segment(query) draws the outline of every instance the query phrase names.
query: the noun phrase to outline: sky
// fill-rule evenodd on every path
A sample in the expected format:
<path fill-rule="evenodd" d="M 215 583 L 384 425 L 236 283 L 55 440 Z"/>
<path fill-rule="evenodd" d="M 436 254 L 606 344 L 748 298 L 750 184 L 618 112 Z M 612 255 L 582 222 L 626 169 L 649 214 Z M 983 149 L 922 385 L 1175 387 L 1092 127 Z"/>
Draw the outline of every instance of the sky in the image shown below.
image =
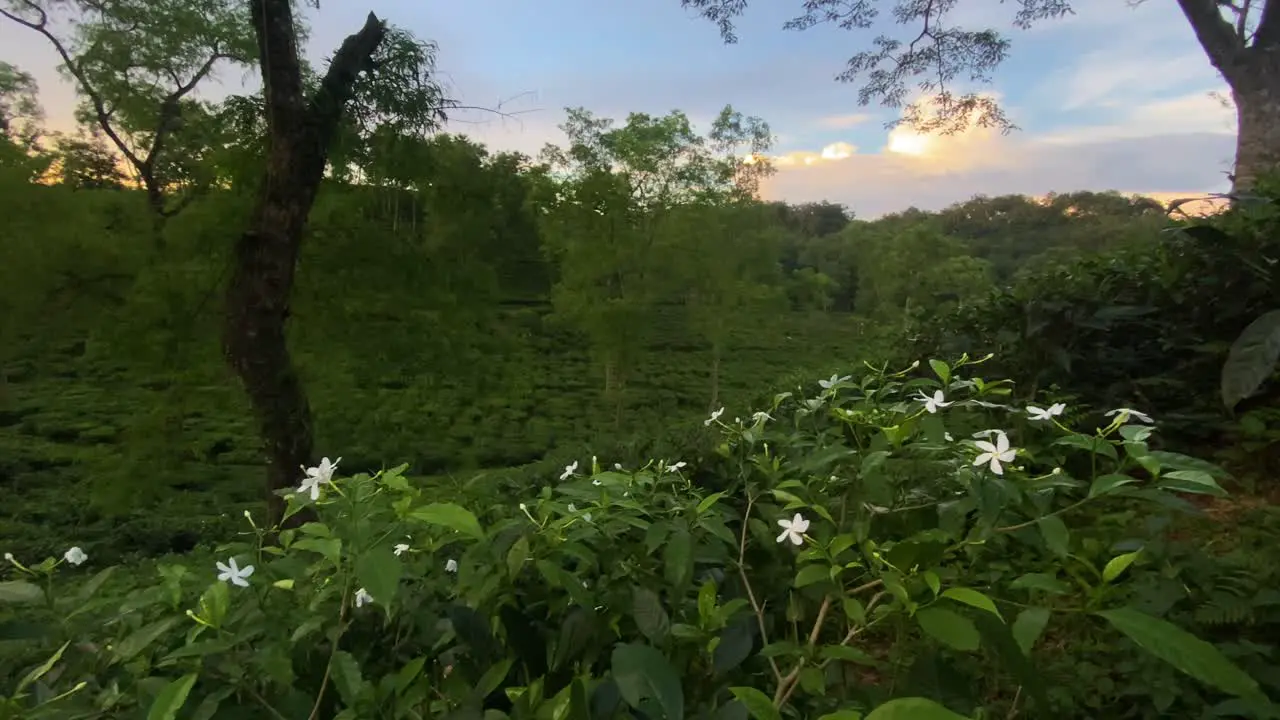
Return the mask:
<path fill-rule="evenodd" d="M 764 187 L 766 197 L 794 202 L 825 200 L 845 204 L 859 217 L 870 218 L 912 207 L 935 210 L 974 196 L 1101 190 L 1148 194 L 1164 200 L 1226 190 L 1234 147 L 1234 111 L 1225 104 L 1226 86 L 1201 51 L 1184 17 L 1172 1 L 1076 0 L 1073 15 L 1021 30 L 1011 27 L 1015 4 L 963 0 L 950 17 L 957 26 L 1006 30 L 1013 43 L 1009 57 L 988 85 L 959 88 L 992 93 L 1019 129 L 1010 134 L 976 129 L 956 135 L 920 137 L 904 127 L 885 129 L 901 111 L 858 104 L 858 85 L 835 82 L 846 61 L 882 31 L 897 32 L 889 13 L 874 30 L 847 31 L 831 25 L 786 32 L 781 24 L 800 12 L 800 0 L 755 0 L 738 26 L 739 43 L 724 45 L 717 28 L 674 0 L 470 0 L 464 3 L 424 3 L 417 0 L 326 0 L 308 15 L 312 30 L 307 55 L 319 63 L 362 24 L 368 11 L 439 45 L 438 69 L 453 97 L 470 106 L 501 109 L 508 117 L 480 111 L 459 112 L 448 127 L 497 149 L 536 154 L 547 143 L 563 143 L 564 108 L 581 106 L 622 123 L 630 112 L 664 113 L 682 109 L 703 130 L 725 104 L 768 121 L 777 138 L 772 155 L 779 170 Z M 57 56 L 39 35 L 0 19 L 0 58 L 36 75 L 51 125 L 67 124 L 75 91 L 56 74 Z M 224 88 L 239 89 L 250 74 L 227 67 L 217 77 Z"/>

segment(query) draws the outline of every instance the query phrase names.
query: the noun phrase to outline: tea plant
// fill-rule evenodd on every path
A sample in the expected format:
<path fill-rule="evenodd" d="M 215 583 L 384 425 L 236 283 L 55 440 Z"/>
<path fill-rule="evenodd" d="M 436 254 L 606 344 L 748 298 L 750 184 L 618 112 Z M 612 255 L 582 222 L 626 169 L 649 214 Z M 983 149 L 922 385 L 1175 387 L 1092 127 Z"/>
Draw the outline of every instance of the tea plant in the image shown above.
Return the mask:
<path fill-rule="evenodd" d="M 1215 647 L 1132 604 L 1134 577 L 1161 572 L 1130 534 L 1087 522 L 1107 509 L 1163 515 L 1187 493 L 1221 495 L 1221 471 L 1201 460 L 1154 448 L 1155 420 L 1134 409 L 1114 409 L 1091 431 L 1088 413 L 1056 403 L 1021 408 L 1008 405 L 1009 383 L 964 375 L 981 362 L 965 357 L 953 364 L 930 360 L 931 375 L 878 368 L 777 395 L 767 408 L 731 420 L 722 408 L 705 421 L 722 435 L 715 459 L 695 466 L 678 459 L 655 460 L 637 469 L 574 462 L 523 497 L 498 497 L 470 487 L 445 503 L 395 469 L 343 478 L 327 457 L 287 495 L 290 516 L 307 507 L 317 519 L 292 530 L 254 524 L 207 565 L 169 564 L 123 597 L 103 590 L 123 568 L 103 569 L 77 586 L 57 576 L 66 565 L 92 565 L 80 551 L 30 567 L 10 557 L 14 579 L 0 583 L 0 599 L 39 627 L 27 649 L 44 652 L 7 683 L 2 718 L 114 717 L 145 712 L 148 718 L 593 718 L 918 719 L 1069 716 L 1074 708 L 1037 668 L 1045 653 L 1063 653 L 1085 665 L 1095 639 L 1142 648 L 1259 718 L 1277 716 L 1262 688 Z"/>

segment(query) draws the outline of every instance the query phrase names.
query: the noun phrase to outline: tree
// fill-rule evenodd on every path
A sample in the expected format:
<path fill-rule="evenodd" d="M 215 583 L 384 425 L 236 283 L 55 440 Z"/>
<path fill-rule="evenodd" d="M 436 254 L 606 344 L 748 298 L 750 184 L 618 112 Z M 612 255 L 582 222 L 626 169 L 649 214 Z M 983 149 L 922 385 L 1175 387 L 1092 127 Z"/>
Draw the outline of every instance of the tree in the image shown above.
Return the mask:
<path fill-rule="evenodd" d="M 315 90 L 307 95 L 297 30 L 291 0 L 250 0 L 252 25 L 256 34 L 264 92 L 267 128 L 266 166 L 247 228 L 235 245 L 231 275 L 227 286 L 222 342 L 227 361 L 243 383 L 259 423 L 268 456 L 267 485 L 272 516 L 279 519 L 284 503 L 274 492 L 294 484 L 300 466 L 312 463 L 313 439 L 310 406 L 285 339 L 291 293 L 304 230 L 327 165 L 329 148 L 361 80 L 375 83 L 380 49 L 388 35 L 388 25 L 370 12 L 363 27 L 343 41 Z"/>
<path fill-rule="evenodd" d="M 903 121 L 923 131 L 953 132 L 974 124 L 1008 130 L 1014 127 L 995 100 L 978 92 L 955 93 L 955 83 L 989 83 L 991 73 L 1007 57 L 1011 42 L 995 29 L 969 30 L 948 22 L 956 0 L 896 0 L 891 13 L 898 24 L 913 26 L 914 35 L 908 42 L 882 34 L 874 39 L 873 48 L 853 55 L 836 79 L 841 82 L 865 81 L 858 94 L 861 105 L 877 100 L 891 109 L 906 106 Z M 1237 113 L 1237 144 L 1233 182 L 1238 191 L 1252 187 L 1260 176 L 1280 168 L 1280 0 L 1176 0 L 1212 65 L 1220 72 L 1231 89 Z M 864 30 L 873 27 L 882 7 L 874 0 L 806 0 L 802 14 L 784 24 L 785 29 L 802 30 L 831 22 L 846 30 Z M 697 9 L 703 17 L 717 24 L 726 43 L 737 42 L 733 21 L 745 11 L 749 0 L 680 0 L 683 7 Z M 1013 23 L 1022 30 L 1041 20 L 1056 18 L 1072 12 L 1069 0 L 1020 0 Z M 906 103 L 913 83 L 928 101 Z"/>
<path fill-rule="evenodd" d="M 128 180 L 119 166 L 116 155 L 98 133 L 78 136 L 58 136 L 55 152 L 57 175 L 61 184 L 77 189 L 122 189 Z"/>
<path fill-rule="evenodd" d="M 0 15 L 41 35 L 51 44 L 62 60 L 61 70 L 73 79 L 84 101 L 76 114 L 83 123 L 96 125 L 135 172 L 158 222 L 182 210 L 196 195 L 192 191 L 171 204 L 167 196 L 178 179 L 172 171 L 178 158 L 191 149 L 174 138 L 183 134 L 196 103 L 191 100 L 192 93 L 223 61 L 246 64 L 254 60 L 253 36 L 243 0 L 0 0 Z M 72 33 L 69 41 L 54 32 L 55 12 L 66 10 Z"/>

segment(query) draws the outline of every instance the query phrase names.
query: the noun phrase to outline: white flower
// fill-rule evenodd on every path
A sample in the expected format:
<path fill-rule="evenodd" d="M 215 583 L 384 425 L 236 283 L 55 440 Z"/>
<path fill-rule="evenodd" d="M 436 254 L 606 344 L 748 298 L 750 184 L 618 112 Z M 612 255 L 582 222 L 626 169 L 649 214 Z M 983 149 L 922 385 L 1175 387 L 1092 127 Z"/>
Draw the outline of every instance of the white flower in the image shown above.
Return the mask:
<path fill-rule="evenodd" d="M 681 469 L 687 465 L 687 463 L 683 461 L 680 461 L 673 464 L 668 465 L 665 467 L 665 471 L 671 473 L 677 472 Z"/>
<path fill-rule="evenodd" d="M 79 546 L 74 546 L 66 551 L 64 554 L 64 559 L 73 566 L 77 566 L 86 561 L 88 557 Z"/>
<path fill-rule="evenodd" d="M 302 467 L 306 476 L 298 489 L 298 493 L 309 493 L 312 501 L 318 500 L 320 493 L 320 485 L 332 482 L 332 476 L 342 458 L 340 457 L 331 463 L 328 458 L 324 456 L 318 466 L 310 468 Z"/>
<path fill-rule="evenodd" d="M 592 485 L 595 486 L 600 486 L 603 484 L 601 480 L 597 478 L 592 480 Z"/>
<path fill-rule="evenodd" d="M 803 535 L 809 527 L 810 522 L 797 512 L 791 520 L 782 519 L 777 521 L 779 526 L 783 527 L 783 532 L 777 537 L 776 542 L 780 543 L 789 538 L 793 544 L 798 546 L 803 544 Z"/>
<path fill-rule="evenodd" d="M 576 513 L 577 511 L 575 504 L 571 503 L 569 504 L 568 505 L 568 511 L 571 513 Z"/>
<path fill-rule="evenodd" d="M 527 505 L 524 503 L 520 503 L 519 506 L 520 510 L 524 512 L 527 512 Z"/>
<path fill-rule="evenodd" d="M 773 419 L 767 412 L 761 411 L 757 411 L 752 416 L 753 423 L 758 425 Z"/>
<path fill-rule="evenodd" d="M 400 543 L 395 545 L 393 551 L 395 556 L 399 556 L 406 552 L 410 549 L 409 545 L 404 543 Z"/>
<path fill-rule="evenodd" d="M 3 557 L 6 561 L 10 562 L 14 562 L 15 559 L 13 554 L 10 552 L 5 552 Z"/>
<path fill-rule="evenodd" d="M 1029 419 L 1033 421 L 1042 421 L 1051 420 L 1053 417 L 1061 415 L 1065 409 L 1065 404 L 1061 403 L 1056 403 L 1045 409 L 1034 406 L 1027 406 L 1026 410 L 1030 417 Z"/>
<path fill-rule="evenodd" d="M 565 466 L 564 472 L 562 474 L 559 479 L 563 482 L 577 471 L 579 464 L 576 460 L 569 465 Z"/>
<path fill-rule="evenodd" d="M 365 588 L 359 588 L 356 592 L 354 597 L 355 607 L 359 608 L 366 604 L 374 602 L 374 598 L 369 594 Z"/>
<path fill-rule="evenodd" d="M 948 432 L 944 432 L 944 437 L 947 442 L 954 442 L 954 437 Z"/>
<path fill-rule="evenodd" d="M 615 470 L 619 471 L 623 470 L 623 466 L 619 463 L 615 463 L 614 466 Z"/>
<path fill-rule="evenodd" d="M 931 414 L 936 413 L 939 407 L 944 407 L 949 406 L 952 402 L 946 402 L 944 394 L 942 390 L 937 390 L 931 397 L 927 395 L 922 391 L 919 394 L 919 399 L 925 403 L 925 409 Z"/>
<path fill-rule="evenodd" d="M 254 573 L 254 566 L 250 565 L 240 568 L 237 563 L 234 557 L 231 557 L 226 564 L 220 561 L 216 562 L 216 567 L 220 572 L 217 578 L 219 581 L 228 582 L 241 587 L 249 587 L 247 579 Z"/>
<path fill-rule="evenodd" d="M 819 380 L 819 385 L 824 389 L 829 389 L 842 382 L 849 380 L 851 376 L 838 377 L 838 374 L 834 374 L 827 380 Z"/>
<path fill-rule="evenodd" d="M 588 513 L 584 513 L 583 518 L 586 522 L 590 523 L 592 518 L 591 513 L 587 512 Z"/>
<path fill-rule="evenodd" d="M 1003 431 L 995 430 L 996 436 L 996 444 L 983 440 L 976 441 L 975 445 L 984 452 L 974 460 L 973 465 L 977 466 L 988 463 L 991 471 L 998 475 L 1003 475 L 1002 463 L 1012 462 L 1016 456 L 1016 451 L 1010 448 L 1008 437 Z"/>
<path fill-rule="evenodd" d="M 708 419 L 704 420 L 704 426 L 708 426 L 719 419 L 719 418 L 724 412 L 726 408 L 722 407 L 717 410 L 712 412 Z"/>
<path fill-rule="evenodd" d="M 456 573 L 458 570 L 458 562 L 454 559 L 449 559 L 446 563 L 445 568 L 446 572 L 452 573 Z"/>
<path fill-rule="evenodd" d="M 1146 414 L 1139 411 L 1128 408 L 1117 408 L 1104 414 L 1108 417 L 1120 414 L 1122 424 L 1128 421 L 1130 417 L 1147 424 L 1154 424 L 1152 418 Z"/>

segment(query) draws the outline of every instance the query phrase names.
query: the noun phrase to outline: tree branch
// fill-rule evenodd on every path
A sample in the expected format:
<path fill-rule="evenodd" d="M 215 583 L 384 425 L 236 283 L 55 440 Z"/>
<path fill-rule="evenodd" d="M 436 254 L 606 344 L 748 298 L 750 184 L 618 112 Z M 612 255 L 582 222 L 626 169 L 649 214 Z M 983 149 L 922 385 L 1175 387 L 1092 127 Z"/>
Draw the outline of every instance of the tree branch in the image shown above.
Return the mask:
<path fill-rule="evenodd" d="M 1234 28 L 1221 14 L 1215 0 L 1178 0 L 1179 5 L 1193 29 L 1198 40 L 1214 67 L 1220 71 L 1230 82 L 1236 73 L 1235 66 L 1240 53 L 1244 48 L 1243 39 L 1237 35 Z"/>
<path fill-rule="evenodd" d="M 1275 0 L 1265 0 L 1259 22 L 1255 32 L 1253 48 L 1269 51 L 1276 50 L 1280 45 L 1280 7 L 1280 3 Z"/>

